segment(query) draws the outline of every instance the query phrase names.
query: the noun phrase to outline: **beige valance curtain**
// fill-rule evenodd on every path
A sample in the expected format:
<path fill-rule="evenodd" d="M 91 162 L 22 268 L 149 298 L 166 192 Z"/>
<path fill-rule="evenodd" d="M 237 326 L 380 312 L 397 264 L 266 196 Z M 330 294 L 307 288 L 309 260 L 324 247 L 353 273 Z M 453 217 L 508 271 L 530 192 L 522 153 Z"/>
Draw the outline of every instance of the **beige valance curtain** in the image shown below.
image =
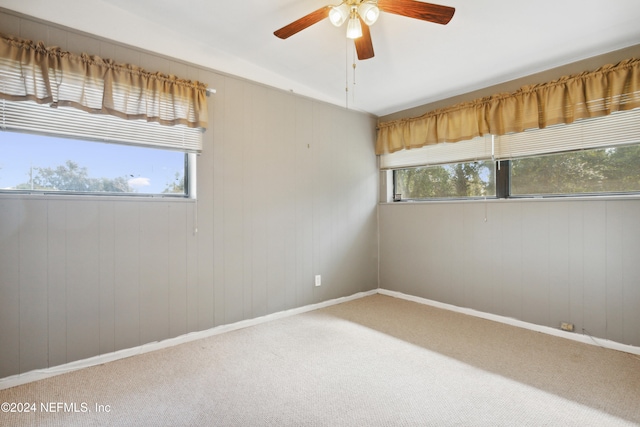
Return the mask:
<path fill-rule="evenodd" d="M 595 71 L 566 77 L 544 84 L 524 86 L 514 93 L 503 93 L 429 112 L 419 117 L 379 123 L 376 150 L 377 155 L 444 142 L 456 142 L 487 134 L 500 135 L 563 123 L 571 123 L 578 119 L 602 116 L 617 111 L 629 110 L 640 106 L 640 59 L 630 59 L 615 65 L 607 65 Z"/>
<path fill-rule="evenodd" d="M 148 72 L 134 65 L 117 64 L 110 60 L 84 54 L 77 55 L 62 51 L 56 47 L 46 47 L 41 43 L 0 35 L 0 98 L 15 101 L 29 100 L 53 106 L 71 106 L 85 111 L 112 115 L 131 120 L 141 119 L 168 125 L 184 125 L 194 128 L 207 128 L 206 84 L 179 79 L 174 76 Z"/>

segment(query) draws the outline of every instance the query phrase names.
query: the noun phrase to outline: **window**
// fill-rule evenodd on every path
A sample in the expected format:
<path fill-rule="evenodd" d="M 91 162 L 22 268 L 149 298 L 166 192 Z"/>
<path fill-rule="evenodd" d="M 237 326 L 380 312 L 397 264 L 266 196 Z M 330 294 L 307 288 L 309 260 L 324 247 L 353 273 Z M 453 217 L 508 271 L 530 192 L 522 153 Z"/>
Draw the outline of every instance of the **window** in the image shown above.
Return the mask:
<path fill-rule="evenodd" d="M 496 197 L 496 172 L 495 163 L 491 160 L 493 151 L 493 138 L 489 135 L 455 143 L 449 143 L 437 144 L 409 150 L 403 150 L 380 156 L 380 164 L 382 169 L 393 170 L 394 200 L 412 200 L 466 198 Z"/>
<path fill-rule="evenodd" d="M 93 114 L 70 107 L 53 108 L 30 101 L 13 101 L 1 100 L 0 105 L 0 116 L 3 130 L 0 134 L 0 191 L 6 193 L 30 193 L 99 194 L 177 197 L 195 197 L 194 181 L 196 152 L 202 144 L 202 130 L 181 125 L 167 126 L 141 120 L 125 120 L 118 117 L 100 114 Z"/>
<path fill-rule="evenodd" d="M 195 197 L 193 190 L 195 155 L 202 151 L 202 134 L 207 124 L 206 85 L 196 81 L 179 79 L 175 76 L 149 72 L 131 64 L 118 64 L 111 60 L 85 54 L 78 55 L 28 40 L 2 35 L 0 39 L 0 125 L 3 131 L 0 140 L 0 191 L 107 194 L 146 194 L 170 196 Z"/>
<path fill-rule="evenodd" d="M 394 194 L 396 198 L 407 199 L 466 198 L 495 197 L 495 163 L 491 161 L 472 162 L 402 169 L 394 170 Z"/>
<path fill-rule="evenodd" d="M 394 200 L 406 200 L 447 198 L 508 197 L 523 197 L 620 194 L 640 193 L 640 108 L 596 118 L 579 120 L 571 124 L 564 124 L 491 138 L 491 148 L 487 149 L 487 136 L 484 141 L 478 138 L 454 144 L 438 144 L 381 156 L 381 168 L 393 169 Z M 471 162 L 463 162 L 471 157 L 490 159 Z M 444 150 L 448 153 L 444 157 L 440 155 Z"/>
<path fill-rule="evenodd" d="M 497 157 L 510 159 L 509 196 L 595 195 L 640 192 L 640 108 L 628 111 L 617 112 L 599 118 L 585 119 L 566 125 L 560 125 L 496 137 Z"/>
<path fill-rule="evenodd" d="M 89 141 L 6 131 L 0 133 L 0 190 L 4 192 L 98 193 L 140 195 L 188 196 L 189 192 L 188 181 L 184 179 L 188 174 L 188 155 L 182 152 L 151 148 Z"/>
<path fill-rule="evenodd" d="M 575 195 L 640 192 L 640 144 L 638 145 L 622 146 L 516 159 L 511 162 L 510 196 L 541 195 Z"/>

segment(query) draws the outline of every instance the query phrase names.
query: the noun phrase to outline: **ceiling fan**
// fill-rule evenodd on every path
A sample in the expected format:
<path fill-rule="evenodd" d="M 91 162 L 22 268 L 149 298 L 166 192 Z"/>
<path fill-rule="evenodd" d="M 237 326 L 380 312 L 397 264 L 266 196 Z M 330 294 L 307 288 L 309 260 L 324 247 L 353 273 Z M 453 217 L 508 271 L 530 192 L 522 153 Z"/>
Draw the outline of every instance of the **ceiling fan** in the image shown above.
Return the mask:
<path fill-rule="evenodd" d="M 444 25 L 450 21 L 456 8 L 412 0 L 344 0 L 339 5 L 335 6 L 328 5 L 308 14 L 297 20 L 275 31 L 274 35 L 282 39 L 286 39 L 304 29 L 328 17 L 332 24 L 339 27 L 347 20 L 347 37 L 355 40 L 354 41 L 359 60 L 371 59 L 374 55 L 369 26 L 375 23 L 381 11 Z"/>

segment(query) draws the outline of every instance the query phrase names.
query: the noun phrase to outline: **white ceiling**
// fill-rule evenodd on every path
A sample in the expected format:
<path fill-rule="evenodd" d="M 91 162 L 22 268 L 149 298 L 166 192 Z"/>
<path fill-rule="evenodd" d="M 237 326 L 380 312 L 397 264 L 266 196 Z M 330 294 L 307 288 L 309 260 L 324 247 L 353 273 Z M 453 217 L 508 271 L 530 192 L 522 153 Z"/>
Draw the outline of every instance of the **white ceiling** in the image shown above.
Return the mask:
<path fill-rule="evenodd" d="M 346 27 L 335 28 L 326 19 L 285 40 L 275 38 L 273 31 L 329 3 L 324 0 L 0 0 L 2 7 L 83 31 L 318 99 L 380 116 L 464 93 L 593 56 L 640 43 L 640 0 L 431 0 L 457 9 L 450 23 L 445 26 L 385 13 L 371 28 L 375 57 L 364 61 L 356 61 L 354 85 L 354 47 L 345 37 Z"/>

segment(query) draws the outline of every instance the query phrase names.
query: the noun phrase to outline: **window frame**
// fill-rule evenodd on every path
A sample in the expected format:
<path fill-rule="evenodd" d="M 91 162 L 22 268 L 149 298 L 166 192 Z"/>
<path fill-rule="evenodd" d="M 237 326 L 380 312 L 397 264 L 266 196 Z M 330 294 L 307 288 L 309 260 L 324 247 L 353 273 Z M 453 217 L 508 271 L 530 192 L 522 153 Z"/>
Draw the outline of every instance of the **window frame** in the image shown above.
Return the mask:
<path fill-rule="evenodd" d="M 486 162 L 489 160 L 479 160 L 477 161 L 457 162 L 432 165 L 415 166 L 404 168 L 397 168 L 391 169 L 391 174 L 393 194 L 393 200 L 396 202 L 411 202 L 434 201 L 461 200 L 480 200 L 493 199 L 497 198 L 496 195 L 474 196 L 429 197 L 421 198 L 397 198 L 397 180 L 396 176 L 398 171 L 423 167 L 439 167 L 454 166 L 460 164 L 466 164 L 480 162 Z M 497 192 L 496 182 L 497 178 L 497 171 L 495 161 L 494 164 L 494 180 L 493 185 Z"/>
<path fill-rule="evenodd" d="M 416 201 L 425 202 L 446 200 L 507 199 L 588 197 L 597 198 L 611 196 L 640 197 L 640 190 L 567 193 L 548 193 L 512 194 L 512 186 L 513 160 L 558 155 L 604 149 L 615 149 L 627 146 L 640 146 L 640 107 L 631 110 L 614 112 L 605 116 L 579 120 L 573 123 L 552 126 L 542 129 L 533 129 L 522 132 L 491 137 L 491 152 L 490 157 L 495 163 L 495 197 L 424 198 L 420 199 L 401 199 L 407 201 Z M 394 197 L 396 192 L 396 170 L 431 165 L 423 161 L 429 158 L 428 150 L 433 146 L 425 146 L 412 153 L 413 150 L 403 150 L 399 157 L 395 153 L 382 155 L 380 160 L 381 170 L 387 169 L 394 172 L 387 176 L 386 186 L 390 187 Z M 451 165 L 470 162 L 469 159 L 462 157 L 450 162 L 444 161 L 432 164 Z M 397 167 L 393 163 L 394 155 L 405 163 Z M 396 200 L 387 195 L 386 201 Z M 384 156 L 392 158 L 389 162 Z M 471 143 L 473 139 L 464 142 Z M 475 160 L 485 160 L 483 157 Z M 454 157 L 456 152 L 451 151 Z"/>
<path fill-rule="evenodd" d="M 47 189 L 4 189 L 0 188 L 0 197 L 5 196 L 17 195 L 28 196 L 34 195 L 71 196 L 81 196 L 85 197 L 89 196 L 104 197 L 131 198 L 158 198 L 179 200 L 186 199 L 188 200 L 197 198 L 196 188 L 197 164 L 197 153 L 183 153 L 184 193 L 168 193 L 120 192 L 98 191 L 49 190 Z M 146 147 L 147 150 L 163 149 Z M 81 140 L 89 143 L 96 142 Z"/>
<path fill-rule="evenodd" d="M 393 199 L 386 201 L 401 202 L 422 202 L 478 200 L 523 199 L 555 199 L 578 198 L 630 197 L 640 197 L 640 190 L 634 191 L 618 191 L 569 193 L 541 193 L 519 194 L 512 194 L 511 186 L 512 182 L 512 160 L 495 160 L 495 186 L 496 192 L 495 196 L 444 197 L 432 198 L 416 198 L 396 199 L 396 175 L 397 171 L 409 168 L 402 168 L 390 169 L 388 177 L 392 189 Z M 532 158 L 581 152 L 581 149 L 562 153 L 554 153 L 525 157 Z M 593 148 L 589 150 L 594 150 L 612 148 L 621 148 L 620 144 L 616 146 Z M 640 143 L 634 144 L 640 147 Z"/>
<path fill-rule="evenodd" d="M 612 148 L 624 148 L 625 145 L 611 145 L 613 146 L 591 148 L 584 150 L 575 150 L 563 152 L 559 152 L 523 157 L 517 159 L 502 161 L 507 164 L 508 172 L 504 179 L 508 181 L 505 198 L 516 199 L 522 199 L 541 198 L 545 199 L 564 198 L 594 198 L 627 196 L 636 197 L 640 197 L 640 189 L 632 191 L 603 191 L 599 192 L 595 191 L 567 193 L 529 193 L 513 194 L 511 186 L 513 180 L 511 174 L 513 170 L 513 160 L 517 160 L 530 159 L 551 156 L 557 156 L 587 151 L 604 150 Z M 639 143 L 626 145 L 626 146 L 635 146 L 640 147 L 640 141 Z"/>
<path fill-rule="evenodd" d="M 38 104 L 31 101 L 13 101 L 2 99 L 0 103 L 0 119 L 2 123 L 0 132 L 17 133 L 81 141 L 88 143 L 101 143 L 136 147 L 148 150 L 158 150 L 179 152 L 184 155 L 183 167 L 184 193 L 155 193 L 115 192 L 32 189 L 0 189 L 0 195 L 18 194 L 27 195 L 34 194 L 43 195 L 90 196 L 109 196 L 131 198 L 157 198 L 196 199 L 196 188 L 197 152 L 192 144 L 181 149 L 175 141 L 179 142 L 181 133 L 189 132 L 193 135 L 198 131 L 201 147 L 205 129 L 200 128 L 188 129 L 184 125 L 168 126 L 142 120 L 133 121 L 113 116 L 94 114 L 71 107 L 62 107 L 52 108 L 45 104 Z M 135 129 L 144 128 L 144 140 L 136 143 Z M 93 123 L 102 130 L 95 136 L 86 130 Z M 13 116 L 9 113 L 11 104 L 18 105 L 19 114 Z M 169 145 L 162 139 L 170 133 L 175 133 Z M 29 125 L 32 118 L 28 113 L 33 110 L 37 122 L 33 126 Z M 113 124 L 123 125 L 113 133 L 114 137 L 110 137 L 108 130 L 117 127 Z M 74 132 L 74 118 L 78 118 L 79 131 Z M 124 139 L 118 135 L 123 133 L 131 136 Z M 156 129 L 158 140 L 154 143 L 153 139 Z M 61 118 L 63 122 L 56 122 L 56 118 Z"/>

